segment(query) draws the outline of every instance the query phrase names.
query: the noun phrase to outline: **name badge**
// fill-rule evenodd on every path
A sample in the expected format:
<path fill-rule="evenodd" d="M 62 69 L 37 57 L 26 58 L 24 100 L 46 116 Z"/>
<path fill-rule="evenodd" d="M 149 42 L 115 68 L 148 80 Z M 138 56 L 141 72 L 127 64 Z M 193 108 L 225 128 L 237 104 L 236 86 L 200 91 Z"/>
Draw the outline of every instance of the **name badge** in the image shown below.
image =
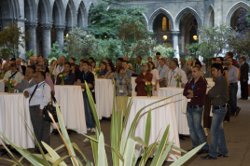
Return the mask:
<path fill-rule="evenodd" d="M 125 92 L 121 89 L 119 89 L 119 93 L 123 93 Z"/>

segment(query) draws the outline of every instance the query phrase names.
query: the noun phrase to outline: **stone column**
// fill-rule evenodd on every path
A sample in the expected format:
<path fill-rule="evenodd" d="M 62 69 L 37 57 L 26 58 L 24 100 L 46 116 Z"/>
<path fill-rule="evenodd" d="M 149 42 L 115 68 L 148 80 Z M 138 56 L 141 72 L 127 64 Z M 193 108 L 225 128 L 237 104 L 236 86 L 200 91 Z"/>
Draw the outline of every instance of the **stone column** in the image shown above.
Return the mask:
<path fill-rule="evenodd" d="M 51 28 L 52 28 L 51 24 L 44 24 L 42 25 L 43 31 L 43 50 L 42 48 L 43 52 L 43 55 L 44 57 L 48 57 L 49 53 L 50 55 L 51 47 Z"/>
<path fill-rule="evenodd" d="M 171 35 L 172 34 L 173 43 L 173 47 L 175 51 L 175 57 L 179 59 L 180 58 L 179 53 L 179 33 L 181 32 L 177 31 L 172 31 Z"/>
<path fill-rule="evenodd" d="M 32 50 L 35 55 L 37 54 L 37 35 L 36 31 L 37 23 L 33 22 L 27 22 L 26 25 L 26 33 L 27 31 L 26 35 L 27 33 L 26 39 L 27 43 L 26 41 L 27 47 L 27 51 Z"/>
<path fill-rule="evenodd" d="M 63 50 L 64 44 L 64 34 L 65 26 L 61 25 L 57 25 L 55 26 L 56 32 L 56 40 L 61 50 Z"/>
<path fill-rule="evenodd" d="M 22 58 L 25 59 L 25 41 L 22 37 L 22 35 L 19 37 L 18 51 L 18 55 L 17 56 Z M 16 20 L 17 25 L 21 33 L 24 34 L 25 34 L 25 20 L 23 19 L 20 19 Z"/>

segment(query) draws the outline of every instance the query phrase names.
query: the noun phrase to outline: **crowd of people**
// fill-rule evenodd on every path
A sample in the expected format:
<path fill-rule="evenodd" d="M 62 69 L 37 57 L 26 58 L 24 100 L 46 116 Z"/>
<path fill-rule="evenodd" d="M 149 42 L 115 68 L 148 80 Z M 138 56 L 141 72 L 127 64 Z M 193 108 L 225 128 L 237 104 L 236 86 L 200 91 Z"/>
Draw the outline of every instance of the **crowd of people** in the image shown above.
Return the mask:
<path fill-rule="evenodd" d="M 197 59 L 187 59 L 181 58 L 180 62 L 175 58 L 165 58 L 161 56 L 161 53 L 157 52 L 155 56 L 143 60 L 142 56 L 137 56 L 133 64 L 128 57 L 122 57 L 117 59 L 115 63 L 110 59 L 104 59 L 98 64 L 94 58 L 81 59 L 78 64 L 75 58 L 71 57 L 67 60 L 65 56 L 61 56 L 57 59 L 53 60 L 49 63 L 48 60 L 41 56 L 32 56 L 26 63 L 20 58 L 13 58 L 4 62 L 0 60 L 0 75 L 6 84 L 12 84 L 16 92 L 23 92 L 25 97 L 29 97 L 31 118 L 37 140 L 49 143 L 49 124 L 43 120 L 41 112 L 55 94 L 54 85 L 77 85 L 85 89 L 85 81 L 86 81 L 92 93 L 93 99 L 95 96 L 94 87 L 96 78 L 112 79 L 115 83 L 115 91 L 117 97 L 127 97 L 132 95 L 132 90 L 131 77 L 136 77 L 135 80 L 136 85 L 135 90 L 137 96 L 147 96 L 148 93 L 145 87 L 149 83 L 152 88 L 151 95 L 156 96 L 160 87 L 180 87 L 184 88 L 183 95 L 190 100 L 187 106 L 187 119 L 193 148 L 205 142 L 206 144 L 199 153 L 209 153 L 204 159 L 215 159 L 219 156 L 226 157 L 228 153 L 222 124 L 224 120 L 229 121 L 231 116 L 237 116 L 241 110 L 237 105 L 237 101 L 238 81 L 240 81 L 241 93 L 241 99 L 248 100 L 248 75 L 249 67 L 244 56 L 240 57 L 238 63 L 234 58 L 233 52 L 227 52 L 225 57 L 216 57 L 211 59 L 211 64 L 204 65 Z M 211 128 L 211 142 L 210 147 L 207 142 L 205 133 L 201 123 L 205 104 L 207 100 L 211 101 L 213 115 L 212 122 L 207 128 Z M 88 130 L 94 132 L 95 125 L 91 111 L 86 91 L 83 90 L 83 95 L 86 121 Z M 213 77 L 215 85 L 206 93 L 208 87 L 205 77 L 209 75 Z"/>

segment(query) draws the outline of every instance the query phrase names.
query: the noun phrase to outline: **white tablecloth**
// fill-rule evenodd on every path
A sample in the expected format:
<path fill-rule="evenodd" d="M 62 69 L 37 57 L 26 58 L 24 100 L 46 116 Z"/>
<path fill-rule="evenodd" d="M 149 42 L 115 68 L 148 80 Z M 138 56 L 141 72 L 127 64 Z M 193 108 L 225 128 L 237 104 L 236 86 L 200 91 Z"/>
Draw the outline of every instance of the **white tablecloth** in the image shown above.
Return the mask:
<path fill-rule="evenodd" d="M 178 128 L 179 134 L 189 135 L 189 129 L 187 121 L 186 112 L 187 103 L 188 101 L 186 97 L 182 95 L 184 89 L 182 88 L 168 87 L 166 88 L 159 88 L 158 95 L 161 96 L 167 97 L 180 93 L 179 95 L 173 97 L 174 100 L 179 102 L 174 103 L 176 104 L 175 105 L 176 115 L 178 124 Z"/>
<path fill-rule="evenodd" d="M 109 118 L 112 114 L 113 103 L 114 95 L 114 85 L 111 79 L 96 79 L 95 82 L 95 93 L 96 105 L 96 109 L 100 120 L 103 117 Z"/>
<path fill-rule="evenodd" d="M 87 131 L 84 108 L 84 103 L 83 99 L 82 90 L 80 86 L 73 86 L 65 85 L 61 86 L 57 85 L 59 86 L 55 86 L 55 96 L 57 101 L 60 106 L 61 112 L 62 112 L 66 128 L 71 129 L 77 132 L 82 134 L 87 132 Z"/>
<path fill-rule="evenodd" d="M 4 92 L 5 90 L 5 85 L 3 81 L 4 80 L 0 80 L 0 92 Z"/>
<path fill-rule="evenodd" d="M 180 146 L 179 141 L 177 125 L 176 117 L 175 112 L 175 106 L 173 103 L 169 104 L 166 103 L 170 103 L 172 99 L 169 99 L 153 105 L 144 110 L 143 112 L 149 111 L 149 110 L 161 105 L 165 105 L 152 111 L 151 128 L 151 132 L 150 137 L 149 144 L 160 140 L 165 130 L 168 125 L 170 126 L 169 133 L 169 141 L 173 141 L 175 145 L 179 147 Z M 131 110 L 128 121 L 126 132 L 128 134 L 129 129 L 134 118 L 137 112 L 143 107 L 158 100 L 163 99 L 162 97 L 132 97 L 132 105 Z M 144 141 L 144 136 L 146 123 L 147 115 L 143 116 L 145 117 L 142 117 L 138 124 L 135 134 L 135 136 L 141 137 Z"/>
<path fill-rule="evenodd" d="M 0 93 L 0 134 L 2 134 L 6 137 L 12 142 L 17 145 L 24 148 L 32 148 L 34 147 L 34 143 L 32 138 L 32 134 L 30 132 L 28 128 L 28 125 L 31 130 L 33 133 L 33 129 L 32 124 L 30 119 L 29 106 L 28 100 L 22 95 L 24 94 L 18 94 Z"/>

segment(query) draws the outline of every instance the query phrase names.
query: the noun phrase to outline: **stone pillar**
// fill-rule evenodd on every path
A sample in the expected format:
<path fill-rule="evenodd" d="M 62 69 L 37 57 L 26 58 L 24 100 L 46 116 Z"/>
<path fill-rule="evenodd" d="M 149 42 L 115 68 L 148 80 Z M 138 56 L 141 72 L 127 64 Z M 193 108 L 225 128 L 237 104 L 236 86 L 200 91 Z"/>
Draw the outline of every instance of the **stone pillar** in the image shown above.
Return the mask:
<path fill-rule="evenodd" d="M 56 32 L 56 40 L 61 50 L 63 50 L 64 46 L 64 34 L 65 26 L 61 25 L 57 25 L 55 26 Z"/>
<path fill-rule="evenodd" d="M 35 55 L 37 54 L 37 37 L 36 33 L 37 35 L 36 31 L 37 23 L 32 22 L 28 22 L 27 24 L 26 22 L 26 33 L 27 31 L 26 35 L 27 34 L 26 38 L 27 42 L 26 45 L 27 43 L 27 51 L 32 50 Z"/>
<path fill-rule="evenodd" d="M 48 57 L 49 53 L 50 55 L 51 47 L 51 28 L 52 28 L 51 24 L 44 24 L 42 25 L 43 31 L 43 45 L 42 43 L 43 47 L 42 49 L 43 51 L 43 55 L 44 57 Z"/>
<path fill-rule="evenodd" d="M 173 47 L 175 51 L 175 57 L 179 59 L 180 58 L 179 53 L 179 33 L 181 32 L 177 31 L 172 31 L 171 35 L 172 34 L 173 43 Z"/>
<path fill-rule="evenodd" d="M 18 53 L 18 55 L 17 56 L 22 58 L 25 59 L 25 40 L 21 37 L 23 36 L 22 34 L 19 38 Z M 20 30 L 21 33 L 24 34 L 25 34 L 25 20 L 23 19 L 18 19 L 17 21 L 17 25 Z"/>

